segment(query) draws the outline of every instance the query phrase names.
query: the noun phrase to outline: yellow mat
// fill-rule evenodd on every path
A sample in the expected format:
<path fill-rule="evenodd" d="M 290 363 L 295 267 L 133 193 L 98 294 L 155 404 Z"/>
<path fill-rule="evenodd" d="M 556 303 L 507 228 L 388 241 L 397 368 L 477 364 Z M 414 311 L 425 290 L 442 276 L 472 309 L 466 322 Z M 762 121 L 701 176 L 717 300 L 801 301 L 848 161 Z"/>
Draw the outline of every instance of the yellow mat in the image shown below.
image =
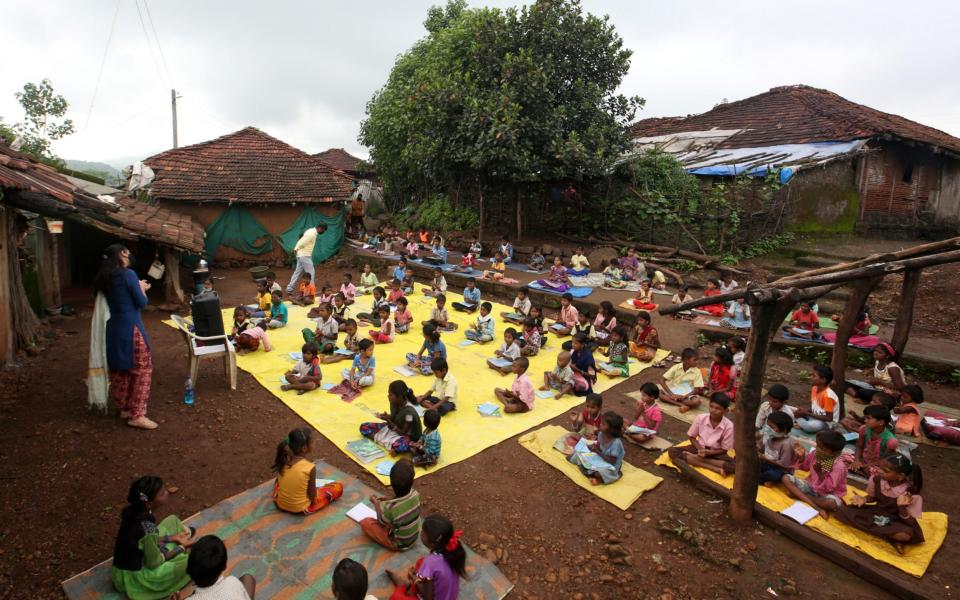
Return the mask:
<path fill-rule="evenodd" d="M 560 426 L 549 425 L 521 436 L 518 441 L 525 448 L 548 464 L 559 470 L 579 486 L 623 510 L 627 510 L 642 494 L 656 487 L 664 479 L 624 462 L 622 462 L 622 478 L 612 484 L 594 486 L 582 473 L 578 467 L 568 462 L 565 456 L 552 447 L 561 436 L 571 433 Z"/>
<path fill-rule="evenodd" d="M 375 413 L 389 411 L 387 389 L 391 381 L 402 379 L 418 394 L 425 393 L 432 384 L 433 377 L 419 375 L 404 377 L 392 369 L 405 363 L 405 353 L 418 351 L 423 340 L 420 322 L 427 319 L 436 301 L 423 295 L 418 287 L 418 292 L 409 298 L 415 324 L 409 333 L 395 336 L 396 342 L 375 346 L 376 382 L 351 403 L 344 402 L 337 396 L 320 389 L 302 394 L 280 391 L 280 377 L 295 364 L 288 353 L 300 351 L 303 344 L 301 329 L 315 325 L 307 316 L 309 308 L 290 305 L 288 326 L 267 332 L 274 351 L 265 354 L 262 350 L 238 356 L 238 366 L 252 375 L 262 385 L 297 413 L 351 458 L 357 459 L 345 449 L 348 442 L 360 439 L 359 424 L 376 420 Z M 481 403 L 498 403 L 493 394 L 494 387 L 510 388 L 513 375 L 503 376 L 487 367 L 486 361 L 500 344 L 505 325 L 498 315 L 501 311 L 510 312 L 510 307 L 495 303 L 493 312 L 497 322 L 497 340 L 486 344 L 458 345 L 465 340 L 463 332 L 476 316 L 449 310 L 451 320 L 459 325 L 457 332 L 443 333 L 441 338 L 446 346 L 451 372 L 459 382 L 457 410 L 444 417 L 441 424 L 442 449 L 439 464 L 428 469 L 416 468 L 418 477 L 466 459 L 494 445 L 566 412 L 583 403 L 583 398 L 571 394 L 560 398 L 536 398 L 534 409 L 530 412 L 494 417 L 482 417 L 476 408 Z M 554 336 L 548 336 L 548 343 L 537 356 L 532 357 L 528 375 L 537 388 L 543 383 L 543 372 L 554 369 L 561 342 Z M 324 383 L 340 383 L 340 369 L 350 367 L 350 360 L 321 366 Z M 392 459 L 388 456 L 368 464 L 357 462 L 386 484 L 390 477 L 376 473 L 377 464 Z M 601 376 L 593 389 L 601 393 L 623 380 Z M 351 308 L 351 315 L 369 310 L 369 297 L 362 297 Z M 232 326 L 233 306 L 222 310 L 226 329 Z M 447 293 L 447 307 L 454 301 L 462 301 L 461 294 Z M 366 337 L 370 327 L 361 327 L 360 334 Z M 288 431 L 276 431 L 276 436 L 279 441 Z M 632 364 L 630 373 L 636 373 L 640 365 Z"/>
<path fill-rule="evenodd" d="M 858 550 L 877 560 L 892 566 L 918 578 L 923 576 L 934 556 L 945 540 L 948 526 L 947 514 L 936 512 L 924 512 L 919 522 L 926 542 L 915 545 L 908 545 L 905 554 L 900 555 L 889 542 L 842 523 L 835 518 L 825 520 L 818 516 L 807 522 L 806 525 L 826 536 Z M 793 504 L 795 500 L 789 497 L 780 486 L 770 487 L 759 486 L 757 500 L 762 506 L 779 513 Z M 707 478 L 732 490 L 734 476 L 723 476 L 705 469 L 697 468 L 698 472 Z M 654 463 L 678 470 L 666 451 Z M 862 491 L 848 486 L 847 500 L 855 494 L 864 495 Z M 688 441 L 677 445 L 689 445 Z"/>

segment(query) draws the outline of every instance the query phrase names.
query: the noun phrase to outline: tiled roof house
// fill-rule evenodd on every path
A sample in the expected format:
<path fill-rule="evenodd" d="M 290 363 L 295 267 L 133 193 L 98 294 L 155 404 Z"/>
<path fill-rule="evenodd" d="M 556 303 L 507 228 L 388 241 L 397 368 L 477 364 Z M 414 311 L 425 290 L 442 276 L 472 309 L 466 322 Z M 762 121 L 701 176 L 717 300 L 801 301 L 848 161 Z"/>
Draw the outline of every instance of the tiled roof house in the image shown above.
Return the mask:
<path fill-rule="evenodd" d="M 227 210 L 243 210 L 245 219 L 255 220 L 266 238 L 275 238 L 288 229 L 307 210 L 315 210 L 327 216 L 337 215 L 344 202 L 350 199 L 354 189 L 353 177 L 294 147 L 254 127 L 248 128 L 205 142 L 166 151 L 142 161 L 155 172 L 148 189 L 150 196 L 158 205 L 191 215 L 207 229 L 221 218 Z M 255 258 L 229 245 L 219 245 L 213 258 L 221 260 L 250 259 Z M 279 245 L 271 243 L 272 250 L 258 260 L 276 260 L 284 255 Z"/>
<path fill-rule="evenodd" d="M 629 131 L 637 149 L 656 148 L 675 154 L 689 172 L 707 177 L 728 176 L 744 173 L 763 175 L 770 168 L 780 169 L 781 182 L 789 182 L 795 224 L 800 228 L 836 230 L 840 221 L 848 228 L 924 227 L 949 228 L 960 222 L 960 140 L 942 131 L 850 101 L 828 90 L 799 85 L 775 88 L 744 100 L 720 104 L 708 112 L 692 116 L 644 119 L 634 124 Z"/>
<path fill-rule="evenodd" d="M 357 177 L 360 173 L 358 168 L 362 160 L 354 156 L 347 152 L 342 148 L 331 148 L 322 152 L 312 155 L 316 158 L 333 168 L 344 172 Z"/>

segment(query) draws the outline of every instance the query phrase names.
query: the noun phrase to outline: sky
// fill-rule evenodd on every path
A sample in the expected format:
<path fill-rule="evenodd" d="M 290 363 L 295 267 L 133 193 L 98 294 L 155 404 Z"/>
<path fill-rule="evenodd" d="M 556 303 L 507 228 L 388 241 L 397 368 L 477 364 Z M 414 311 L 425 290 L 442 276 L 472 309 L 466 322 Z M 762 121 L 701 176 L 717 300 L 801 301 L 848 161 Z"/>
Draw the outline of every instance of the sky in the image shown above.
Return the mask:
<path fill-rule="evenodd" d="M 39 2 L 0 0 L 0 37 L 7 47 L 0 55 L 0 116 L 7 125 L 23 118 L 14 94 L 26 82 L 48 78 L 68 102 L 77 133 L 54 143 L 53 151 L 63 158 L 126 163 L 172 147 L 170 88 L 178 89 L 179 145 L 201 142 L 252 125 L 310 153 L 337 146 L 361 157 L 369 154 L 356 140 L 366 103 L 384 83 L 397 56 L 426 33 L 421 25 L 429 7 L 440 2 L 415 0 L 332 0 L 255 2 L 247 0 L 46 0 Z M 738 100 L 780 85 L 805 84 L 829 89 L 851 100 L 906 117 L 960 136 L 960 45 L 955 38 L 960 21 L 960 1 L 917 0 L 908 4 L 884 0 L 809 1 L 797 2 L 678 0 L 583 0 L 585 10 L 609 17 L 634 57 L 621 91 L 647 99 L 639 118 L 693 114 L 706 111 L 723 100 Z M 512 6 L 521 1 L 470 1 L 470 6 Z"/>

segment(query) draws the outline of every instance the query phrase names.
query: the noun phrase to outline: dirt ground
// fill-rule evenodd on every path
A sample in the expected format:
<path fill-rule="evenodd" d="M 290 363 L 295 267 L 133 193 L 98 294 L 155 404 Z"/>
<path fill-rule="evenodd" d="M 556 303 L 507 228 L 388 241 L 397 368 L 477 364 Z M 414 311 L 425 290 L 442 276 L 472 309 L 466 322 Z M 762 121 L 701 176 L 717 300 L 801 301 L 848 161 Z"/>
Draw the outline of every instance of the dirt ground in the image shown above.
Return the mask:
<path fill-rule="evenodd" d="M 274 445 L 289 429 L 307 424 L 241 370 L 237 392 L 232 394 L 214 364 L 203 367 L 194 407 L 181 403 L 187 368 L 183 342 L 176 331 L 161 324 L 163 312 L 144 313 L 154 352 L 154 383 L 149 415 L 162 425 L 156 433 L 131 429 L 117 418 L 88 411 L 83 379 L 88 355 L 90 306 L 83 291 L 74 300 L 82 315 L 53 323 L 55 338 L 45 353 L 0 372 L 0 465 L 0 598 L 63 598 L 58 582 L 109 557 L 129 481 L 143 474 L 158 474 L 177 489 L 168 509 L 184 517 L 269 478 Z M 652 465 L 657 455 L 629 444 L 627 461 L 664 477 L 664 482 L 623 512 L 578 487 L 510 439 L 462 463 L 417 481 L 427 511 L 441 511 L 466 532 L 465 541 L 476 549 L 500 556 L 499 567 L 516 585 L 512 598 L 771 598 L 778 596 L 850 599 L 887 597 L 886 593 L 756 522 L 740 527 L 726 518 L 726 505 L 668 470 Z M 955 492 L 960 486 L 959 451 L 922 446 L 914 455 L 925 468 L 925 507 L 930 510 L 956 509 Z M 930 596 L 957 598 L 960 545 L 952 533 L 919 587 Z M 251 299 L 255 291 L 245 270 L 227 271 L 217 285 L 226 306 Z M 801 372 L 809 367 L 779 356 L 771 361 L 771 377 L 789 384 L 796 398 L 804 398 L 808 389 Z M 623 394 L 660 375 L 653 368 L 605 393 L 605 406 L 631 416 L 634 402 Z M 315 455 L 377 488 L 380 484 L 319 435 Z M 670 346 L 691 343 L 690 334 L 666 318 L 657 322 Z M 927 386 L 929 400 L 957 405 L 955 386 Z M 686 425 L 667 416 L 661 434 L 675 442 L 685 437 Z M 318 280 L 338 280 L 333 267 L 323 267 Z M 566 416 L 550 422 L 564 425 Z"/>

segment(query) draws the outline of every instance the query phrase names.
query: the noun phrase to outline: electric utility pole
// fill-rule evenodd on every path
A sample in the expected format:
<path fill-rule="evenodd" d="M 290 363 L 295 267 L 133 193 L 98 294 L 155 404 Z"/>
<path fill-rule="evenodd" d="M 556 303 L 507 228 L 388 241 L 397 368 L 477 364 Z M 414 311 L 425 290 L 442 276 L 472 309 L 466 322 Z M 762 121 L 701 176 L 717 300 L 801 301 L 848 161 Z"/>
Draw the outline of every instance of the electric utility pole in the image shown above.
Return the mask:
<path fill-rule="evenodd" d="M 177 114 L 177 95 L 175 89 L 171 89 L 171 97 L 172 119 L 173 143 L 173 147 L 174 149 L 178 148 L 178 137 Z"/>

